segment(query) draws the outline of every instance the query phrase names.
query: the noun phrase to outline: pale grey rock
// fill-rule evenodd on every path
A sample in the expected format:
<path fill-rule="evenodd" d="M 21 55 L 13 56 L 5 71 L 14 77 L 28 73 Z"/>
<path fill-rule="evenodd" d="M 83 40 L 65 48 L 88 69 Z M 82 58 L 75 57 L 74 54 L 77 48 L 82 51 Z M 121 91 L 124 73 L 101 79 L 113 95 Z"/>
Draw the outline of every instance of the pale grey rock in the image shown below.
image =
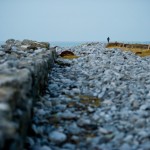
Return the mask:
<path fill-rule="evenodd" d="M 71 140 L 75 142 L 76 143 L 78 143 L 80 140 L 79 136 L 73 135 L 71 138 Z"/>
<path fill-rule="evenodd" d="M 1 103 L 0 118 L 1 121 L 0 126 L 3 127 L 2 123 L 6 122 L 4 128 L 0 128 L 0 135 L 1 133 L 4 139 L 0 138 L 0 148 L 2 150 L 3 142 L 7 143 L 7 140 L 12 139 L 10 140 L 18 143 L 13 143 L 13 142 L 9 144 L 8 149 L 11 148 L 12 145 L 18 147 L 13 149 L 21 149 L 20 147 L 26 134 L 27 129 L 29 122 L 31 118 L 31 106 L 36 100 L 39 94 L 45 85 L 46 83 L 47 75 L 54 61 L 52 54 L 51 56 L 52 52 L 43 50 L 36 52 L 36 56 L 31 53 L 27 51 L 23 51 L 20 47 L 22 46 L 19 41 L 12 40 L 8 40 L 4 46 L 3 44 L 3 48 L 0 52 L 1 56 L 0 61 L 0 95 L 1 95 L 0 99 Z M 43 130 L 44 132 L 43 125 L 40 129 L 37 125 L 36 130 L 38 134 L 43 134 Z M 14 125 L 10 122 L 14 120 L 18 127 L 14 127 Z M 18 108 L 22 110 L 18 114 Z M 9 109 L 5 109 L 7 104 Z M 20 63 L 23 64 L 24 65 L 20 65 Z M 9 120 L 7 124 L 7 119 Z M 22 138 L 20 138 L 21 134 Z M 20 139 L 18 142 L 19 137 Z"/>
<path fill-rule="evenodd" d="M 63 133 L 56 131 L 52 131 L 54 132 L 49 133 L 49 138 L 52 142 L 56 143 L 60 143 L 64 142 L 67 138 L 67 136 Z"/>
<path fill-rule="evenodd" d="M 90 125 L 91 123 L 91 121 L 90 120 L 85 118 L 82 118 L 78 120 L 77 124 L 80 126 Z"/>
<path fill-rule="evenodd" d="M 0 52 L 0 56 L 4 56 L 5 54 L 5 52 L 1 51 Z"/>
<path fill-rule="evenodd" d="M 27 129 L 31 118 L 31 110 L 32 106 L 38 98 L 40 93 L 44 91 L 45 85 L 47 84 L 48 74 L 53 65 L 56 54 L 55 54 L 54 50 L 44 50 L 48 48 L 43 48 L 37 51 L 35 56 L 31 52 L 25 51 L 20 47 L 23 46 L 20 41 L 16 41 L 13 39 L 9 39 L 2 47 L 0 51 L 0 102 L 1 100 L 0 107 L 0 121 L 1 119 L 0 128 L 0 149 L 3 149 L 4 144 L 9 142 L 8 149 L 22 149 L 23 141 L 27 133 Z M 35 134 L 39 134 L 43 135 L 45 130 L 46 129 L 42 126 L 35 125 L 34 130 L 33 130 Z M 37 113 L 39 117 L 47 115 L 50 111 L 43 109 L 44 113 L 43 112 Z M 44 120 L 44 124 L 48 122 L 45 118 Z M 35 119 L 39 124 L 40 120 Z M 31 146 L 34 143 L 29 142 Z M 44 106 L 41 105 L 41 110 Z M 45 42 L 45 46 L 47 45 Z M 44 45 L 44 43 L 41 44 Z"/>
<path fill-rule="evenodd" d="M 41 150 L 53 150 L 51 148 L 45 145 L 41 147 Z"/>
<path fill-rule="evenodd" d="M 3 45 L 2 48 L 4 48 L 5 53 L 6 53 L 10 54 L 11 52 L 11 45 Z"/>
<path fill-rule="evenodd" d="M 140 106 L 140 105 L 139 101 L 135 100 L 134 99 L 131 103 L 132 108 L 134 109 L 138 109 Z"/>
<path fill-rule="evenodd" d="M 149 138 L 148 137 L 150 134 L 150 133 L 144 130 L 142 130 L 138 132 L 139 138 L 140 141 L 145 138 Z"/>
<path fill-rule="evenodd" d="M 24 45 L 29 45 L 33 42 L 31 40 L 25 39 L 24 39 L 21 44 Z"/>
<path fill-rule="evenodd" d="M 61 117 L 63 119 L 74 119 L 78 117 L 73 113 L 67 110 L 66 111 L 60 114 L 59 117 Z"/>
<path fill-rule="evenodd" d="M 103 134 L 107 134 L 111 132 L 106 129 L 101 127 L 100 127 L 98 131 Z"/>
<path fill-rule="evenodd" d="M 147 95 L 147 98 L 150 98 L 150 90 Z"/>
<path fill-rule="evenodd" d="M 52 104 L 51 101 L 45 101 L 44 103 L 46 107 L 50 108 L 51 106 L 52 108 Z"/>
<path fill-rule="evenodd" d="M 16 47 L 21 46 L 21 41 L 17 40 L 15 40 L 15 45 L 18 46 Z"/>
<path fill-rule="evenodd" d="M 46 114 L 46 111 L 43 109 L 39 109 L 34 113 L 37 113 L 37 115 L 41 115 L 42 116 Z"/>
<path fill-rule="evenodd" d="M 87 138 L 87 143 L 91 145 L 91 149 L 97 148 L 96 147 L 98 144 L 99 146 L 100 138 L 101 137 L 95 137 L 93 138 Z"/>
<path fill-rule="evenodd" d="M 11 51 L 16 52 L 18 50 L 16 46 L 11 46 Z"/>
<path fill-rule="evenodd" d="M 150 104 L 149 103 L 147 104 L 143 104 L 140 108 L 140 110 L 150 110 Z"/>
<path fill-rule="evenodd" d="M 76 148 L 76 146 L 75 145 L 70 143 L 67 143 L 63 145 L 63 149 L 64 148 L 68 150 L 75 150 Z"/>
<path fill-rule="evenodd" d="M 82 129 L 78 127 L 76 123 L 73 123 L 67 127 L 68 132 L 74 135 L 76 135 L 80 134 L 82 130 L 80 130 Z"/>
<path fill-rule="evenodd" d="M 132 150 L 131 146 L 129 144 L 125 143 L 118 149 L 123 150 Z"/>
<path fill-rule="evenodd" d="M 6 111 L 6 112 L 10 110 L 10 108 L 8 104 L 4 103 L 0 103 L 0 111 Z"/>
<path fill-rule="evenodd" d="M 138 118 L 138 119 L 135 123 L 136 127 L 142 128 L 143 127 L 144 127 L 146 122 L 144 118 Z"/>
<path fill-rule="evenodd" d="M 88 112 L 92 113 L 93 112 L 95 111 L 94 108 L 93 108 L 89 106 L 88 108 Z M 97 117 L 94 119 L 99 119 Z"/>
<path fill-rule="evenodd" d="M 131 135 L 127 135 L 124 139 L 124 141 L 128 143 L 132 143 L 132 141 L 134 137 Z"/>
<path fill-rule="evenodd" d="M 43 126 L 37 126 L 34 124 L 33 123 L 32 128 L 33 132 L 38 135 L 39 134 L 41 134 L 42 135 L 44 131 L 44 130 Z"/>
<path fill-rule="evenodd" d="M 100 114 L 99 116 L 97 112 L 95 112 L 92 117 L 93 120 L 96 121 L 100 118 Z"/>
<path fill-rule="evenodd" d="M 22 50 L 27 50 L 28 45 L 21 45 L 20 48 Z"/>
<path fill-rule="evenodd" d="M 141 150 L 143 149 L 144 150 L 149 150 L 150 148 L 150 144 L 149 139 L 148 141 L 140 145 Z"/>
<path fill-rule="evenodd" d="M 81 92 L 80 89 L 76 88 L 72 88 L 74 89 L 71 89 L 71 93 L 72 92 L 75 94 L 79 94 Z"/>
<path fill-rule="evenodd" d="M 65 111 L 67 106 L 64 104 L 60 104 L 55 107 L 57 109 L 55 110 L 64 111 L 66 112 L 60 114 L 60 118 L 61 117 L 66 119 L 67 117 L 69 120 L 69 116 L 71 118 L 75 116 L 71 113 L 69 112 L 67 112 Z"/>
<path fill-rule="evenodd" d="M 46 49 L 39 49 L 33 52 L 36 53 L 36 54 L 44 52 Z"/>
<path fill-rule="evenodd" d="M 8 39 L 6 42 L 6 44 L 10 44 L 8 45 L 13 44 L 15 43 L 15 40 L 13 39 Z"/>

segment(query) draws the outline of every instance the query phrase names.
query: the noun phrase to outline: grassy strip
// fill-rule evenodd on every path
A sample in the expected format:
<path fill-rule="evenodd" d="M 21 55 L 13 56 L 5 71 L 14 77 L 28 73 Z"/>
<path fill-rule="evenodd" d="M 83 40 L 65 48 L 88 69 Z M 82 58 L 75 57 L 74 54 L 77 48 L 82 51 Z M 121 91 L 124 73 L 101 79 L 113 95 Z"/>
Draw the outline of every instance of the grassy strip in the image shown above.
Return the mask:
<path fill-rule="evenodd" d="M 78 56 L 72 55 L 65 55 L 67 56 L 63 56 L 62 58 L 67 59 L 71 59 L 80 58 Z"/>
<path fill-rule="evenodd" d="M 142 57 L 146 56 L 150 56 L 150 45 L 142 44 L 129 44 L 114 42 L 116 43 L 108 43 L 106 47 L 107 48 L 119 48 L 125 51 L 130 51 Z"/>

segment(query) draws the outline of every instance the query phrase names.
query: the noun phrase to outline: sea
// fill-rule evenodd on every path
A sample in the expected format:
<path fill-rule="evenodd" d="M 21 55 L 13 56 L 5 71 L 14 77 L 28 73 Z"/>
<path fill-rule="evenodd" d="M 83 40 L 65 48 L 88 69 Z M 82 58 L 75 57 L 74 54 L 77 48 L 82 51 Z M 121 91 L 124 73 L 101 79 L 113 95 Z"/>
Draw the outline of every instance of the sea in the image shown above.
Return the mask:
<path fill-rule="evenodd" d="M 78 46 L 84 43 L 88 43 L 86 41 L 84 42 L 61 42 L 59 41 L 53 42 L 54 41 L 50 42 L 50 46 L 52 47 L 56 46 L 65 47 L 71 47 Z"/>

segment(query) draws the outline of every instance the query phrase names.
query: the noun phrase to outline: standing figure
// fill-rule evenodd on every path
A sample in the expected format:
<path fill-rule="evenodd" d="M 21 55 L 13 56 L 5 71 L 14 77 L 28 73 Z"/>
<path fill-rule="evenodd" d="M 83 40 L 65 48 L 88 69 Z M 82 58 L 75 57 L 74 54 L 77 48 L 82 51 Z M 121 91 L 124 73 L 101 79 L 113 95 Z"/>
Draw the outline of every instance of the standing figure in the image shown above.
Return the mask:
<path fill-rule="evenodd" d="M 109 36 L 107 39 L 107 40 L 109 44 L 110 39 Z"/>

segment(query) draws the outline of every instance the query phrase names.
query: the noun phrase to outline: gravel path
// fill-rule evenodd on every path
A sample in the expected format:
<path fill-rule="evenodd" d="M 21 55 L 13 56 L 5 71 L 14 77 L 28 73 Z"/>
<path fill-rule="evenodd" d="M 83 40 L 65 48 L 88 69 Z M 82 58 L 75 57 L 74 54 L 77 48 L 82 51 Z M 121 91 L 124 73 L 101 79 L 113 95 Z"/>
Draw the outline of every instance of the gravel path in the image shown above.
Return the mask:
<path fill-rule="evenodd" d="M 49 85 L 45 94 L 36 104 L 34 108 L 34 114 L 32 122 L 32 130 L 26 141 L 26 149 L 37 150 L 150 150 L 150 58 L 148 57 L 142 58 L 133 54 L 130 52 L 123 52 L 118 49 L 106 49 L 102 43 L 93 43 L 71 48 L 71 51 L 81 57 L 71 60 L 60 58 L 57 59 L 55 66 L 49 76 Z M 58 48 L 58 54 L 65 49 L 62 48 Z"/>

